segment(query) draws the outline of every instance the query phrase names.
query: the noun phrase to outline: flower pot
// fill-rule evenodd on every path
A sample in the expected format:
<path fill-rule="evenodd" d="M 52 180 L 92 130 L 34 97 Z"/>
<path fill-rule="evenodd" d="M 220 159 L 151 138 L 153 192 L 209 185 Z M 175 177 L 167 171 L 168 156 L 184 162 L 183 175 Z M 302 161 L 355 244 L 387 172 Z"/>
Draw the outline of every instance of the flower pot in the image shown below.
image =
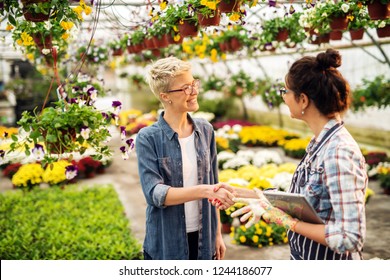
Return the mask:
<path fill-rule="evenodd" d="M 131 53 L 140 53 L 145 47 L 143 43 L 139 43 L 141 44 L 137 44 L 128 46 L 128 52 Z M 130 51 L 129 49 L 130 46 Z"/>
<path fill-rule="evenodd" d="M 361 29 L 351 30 L 349 30 L 350 36 L 352 41 L 353 40 L 359 40 L 363 38 L 364 34 L 364 30 L 362 27 Z"/>
<path fill-rule="evenodd" d="M 229 43 L 229 50 L 233 52 L 237 51 L 242 48 L 242 45 L 238 38 L 234 37 L 230 39 L 228 43 Z"/>
<path fill-rule="evenodd" d="M 156 47 L 157 48 L 164 48 L 168 46 L 169 45 L 168 38 L 168 34 L 164 34 L 159 36 L 154 36 L 153 39 L 154 44 Z"/>
<path fill-rule="evenodd" d="M 182 43 L 184 38 L 179 34 L 179 38 L 180 36 L 179 40 L 175 41 L 174 38 L 175 37 L 169 34 L 168 36 L 168 40 L 169 44 L 180 44 Z"/>
<path fill-rule="evenodd" d="M 198 35 L 198 27 L 195 22 L 192 22 L 187 20 L 183 20 L 181 24 L 180 22 L 178 25 L 179 32 L 181 37 L 193 37 Z"/>
<path fill-rule="evenodd" d="M 213 14 L 207 16 L 200 13 L 197 14 L 198 20 L 199 25 L 203 27 L 212 26 L 219 26 L 220 20 L 220 11 L 217 9 L 216 9 Z"/>
<path fill-rule="evenodd" d="M 113 49 L 112 51 L 112 55 L 115 56 L 121 56 L 123 53 L 123 49 Z"/>
<path fill-rule="evenodd" d="M 161 55 L 161 51 L 158 49 L 151 49 L 152 53 L 155 57 L 160 57 Z"/>
<path fill-rule="evenodd" d="M 145 48 L 148 49 L 154 49 L 158 47 L 155 44 L 155 40 L 154 42 L 153 38 L 149 38 L 144 40 Z"/>
<path fill-rule="evenodd" d="M 276 41 L 283 42 L 284 42 L 288 39 L 289 33 L 287 29 L 281 29 L 276 36 Z"/>
<path fill-rule="evenodd" d="M 222 223 L 221 226 L 221 232 L 227 234 L 229 234 L 231 231 L 231 225 L 232 227 L 231 223 Z"/>
<path fill-rule="evenodd" d="M 219 9 L 221 13 L 225 13 L 238 12 L 240 9 L 241 4 L 241 0 L 221 0 L 221 1 L 218 5 L 218 9 Z"/>
<path fill-rule="evenodd" d="M 342 31 L 338 30 L 333 30 L 335 31 L 331 31 L 330 34 L 330 40 L 341 40 L 342 38 Z"/>
<path fill-rule="evenodd" d="M 229 51 L 229 47 L 228 42 L 220 42 L 219 45 L 221 51 L 225 53 Z"/>
<path fill-rule="evenodd" d="M 384 4 L 382 4 L 380 0 L 375 0 L 371 3 L 367 3 L 368 12 L 369 16 L 372 20 L 376 20 L 385 19 L 389 16 L 389 9 L 390 3 Z"/>
<path fill-rule="evenodd" d="M 348 26 L 348 22 L 349 22 L 348 18 L 345 16 L 343 17 L 335 17 L 331 19 L 330 24 L 330 28 L 335 31 L 340 30 L 347 30 Z"/>
<path fill-rule="evenodd" d="M 390 37 L 390 26 L 388 23 L 385 27 L 381 28 L 377 28 L 376 31 L 379 38 L 381 38 Z"/>
<path fill-rule="evenodd" d="M 28 21 L 37 22 L 42 22 L 48 20 L 50 16 L 50 12 L 49 10 L 48 14 L 41 13 L 37 13 L 29 11 L 29 5 L 39 3 L 44 3 L 50 1 L 48 0 L 22 0 L 23 8 L 23 14 L 24 18 Z"/>
<path fill-rule="evenodd" d="M 32 39 L 33 37 L 34 42 L 40 50 L 45 49 L 51 49 L 52 47 L 52 35 L 44 36 L 40 33 L 35 33 L 37 34 L 32 34 Z"/>
<path fill-rule="evenodd" d="M 330 40 L 330 35 L 328 32 L 327 34 L 323 34 L 315 36 L 314 35 L 314 39 L 311 39 L 310 42 L 312 44 L 318 45 L 322 43 L 328 43 Z"/>

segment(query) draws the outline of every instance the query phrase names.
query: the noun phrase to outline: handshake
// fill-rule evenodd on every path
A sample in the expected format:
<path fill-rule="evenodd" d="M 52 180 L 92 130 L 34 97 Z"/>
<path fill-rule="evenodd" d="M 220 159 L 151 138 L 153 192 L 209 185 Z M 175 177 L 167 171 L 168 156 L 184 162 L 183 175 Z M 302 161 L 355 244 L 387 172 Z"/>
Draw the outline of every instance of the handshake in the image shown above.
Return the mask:
<path fill-rule="evenodd" d="M 295 231 L 295 227 L 298 221 L 278 208 L 274 207 L 266 198 L 261 190 L 256 188 L 254 190 L 254 195 L 249 189 L 247 194 L 238 189 L 226 184 L 221 183 L 214 186 L 214 194 L 224 194 L 227 196 L 220 198 L 215 197 L 209 198 L 211 204 L 221 210 L 225 210 L 237 202 L 246 204 L 247 205 L 237 210 L 231 214 L 231 217 L 237 217 L 241 216 L 240 221 L 243 222 L 248 221 L 245 226 L 248 228 L 257 223 L 262 219 L 268 223 L 273 223 L 284 227 L 289 230 Z M 239 197 L 237 192 L 248 197 L 258 197 L 256 198 L 249 198 Z"/>

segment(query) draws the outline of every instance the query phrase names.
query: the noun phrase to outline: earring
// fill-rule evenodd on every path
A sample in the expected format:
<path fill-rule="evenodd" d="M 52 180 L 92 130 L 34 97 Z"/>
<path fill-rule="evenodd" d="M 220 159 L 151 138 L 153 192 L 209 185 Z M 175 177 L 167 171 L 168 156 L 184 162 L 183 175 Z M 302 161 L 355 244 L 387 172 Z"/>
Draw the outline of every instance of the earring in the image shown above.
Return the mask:
<path fill-rule="evenodd" d="M 304 110 L 302 110 L 301 114 L 304 115 Z"/>
<path fill-rule="evenodd" d="M 170 100 L 167 102 L 170 104 L 172 104 L 172 101 Z"/>

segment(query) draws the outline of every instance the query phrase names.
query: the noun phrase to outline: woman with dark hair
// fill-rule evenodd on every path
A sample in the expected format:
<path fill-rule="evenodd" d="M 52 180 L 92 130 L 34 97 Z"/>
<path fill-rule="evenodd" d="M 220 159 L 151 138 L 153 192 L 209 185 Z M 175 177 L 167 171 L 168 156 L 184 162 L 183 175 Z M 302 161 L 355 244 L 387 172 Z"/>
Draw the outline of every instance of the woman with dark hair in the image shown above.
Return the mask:
<path fill-rule="evenodd" d="M 303 121 L 307 124 L 314 135 L 306 149 L 306 154 L 296 169 L 289 192 L 303 194 L 314 208 L 324 224 L 311 224 L 294 218 L 269 203 L 262 192 L 258 190 L 254 192 L 230 188 L 231 192 L 239 198 L 234 200 L 249 203 L 246 207 L 238 210 L 231 215 L 236 216 L 246 213 L 240 220 L 247 220 L 251 216 L 255 217 L 248 223 L 252 224 L 262 217 L 267 222 L 272 222 L 287 227 L 291 252 L 290 257 L 297 260 L 318 259 L 362 259 L 362 250 L 366 232 L 365 209 L 365 194 L 368 181 L 365 166 L 365 160 L 357 143 L 344 126 L 340 116 L 347 110 L 350 103 L 350 88 L 348 83 L 337 69 L 341 64 L 341 57 L 338 51 L 329 49 L 315 56 L 305 56 L 293 63 L 285 78 L 285 87 L 280 90 L 283 99 L 290 111 L 291 117 Z M 241 197 L 252 197 L 247 199 Z"/>

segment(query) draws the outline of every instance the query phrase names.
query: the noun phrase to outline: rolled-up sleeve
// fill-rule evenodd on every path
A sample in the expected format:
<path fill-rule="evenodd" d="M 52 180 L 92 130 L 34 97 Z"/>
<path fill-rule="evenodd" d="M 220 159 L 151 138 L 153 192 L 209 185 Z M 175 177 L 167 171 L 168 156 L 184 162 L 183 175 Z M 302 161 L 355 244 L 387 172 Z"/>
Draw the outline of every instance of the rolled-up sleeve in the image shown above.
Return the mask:
<path fill-rule="evenodd" d="M 148 141 L 148 137 L 142 134 L 142 129 L 136 139 L 136 152 L 137 156 L 138 164 L 139 175 L 143 192 L 145 197 L 148 204 L 161 208 L 166 208 L 164 207 L 167 192 L 170 187 L 164 183 L 163 179 L 159 172 L 158 162 L 158 158 L 156 153 L 154 149 L 153 150 L 154 143 Z"/>
<path fill-rule="evenodd" d="M 339 253 L 361 251 L 364 243 L 366 229 L 365 224 L 365 194 L 367 183 L 367 176 L 365 172 L 365 164 L 360 152 L 346 145 L 337 148 L 331 153 L 328 154 L 325 160 L 325 169 L 327 170 L 325 182 L 329 190 L 330 199 L 333 210 L 333 218 L 329 220 L 325 227 L 325 237 L 329 247 L 333 250 Z"/>

